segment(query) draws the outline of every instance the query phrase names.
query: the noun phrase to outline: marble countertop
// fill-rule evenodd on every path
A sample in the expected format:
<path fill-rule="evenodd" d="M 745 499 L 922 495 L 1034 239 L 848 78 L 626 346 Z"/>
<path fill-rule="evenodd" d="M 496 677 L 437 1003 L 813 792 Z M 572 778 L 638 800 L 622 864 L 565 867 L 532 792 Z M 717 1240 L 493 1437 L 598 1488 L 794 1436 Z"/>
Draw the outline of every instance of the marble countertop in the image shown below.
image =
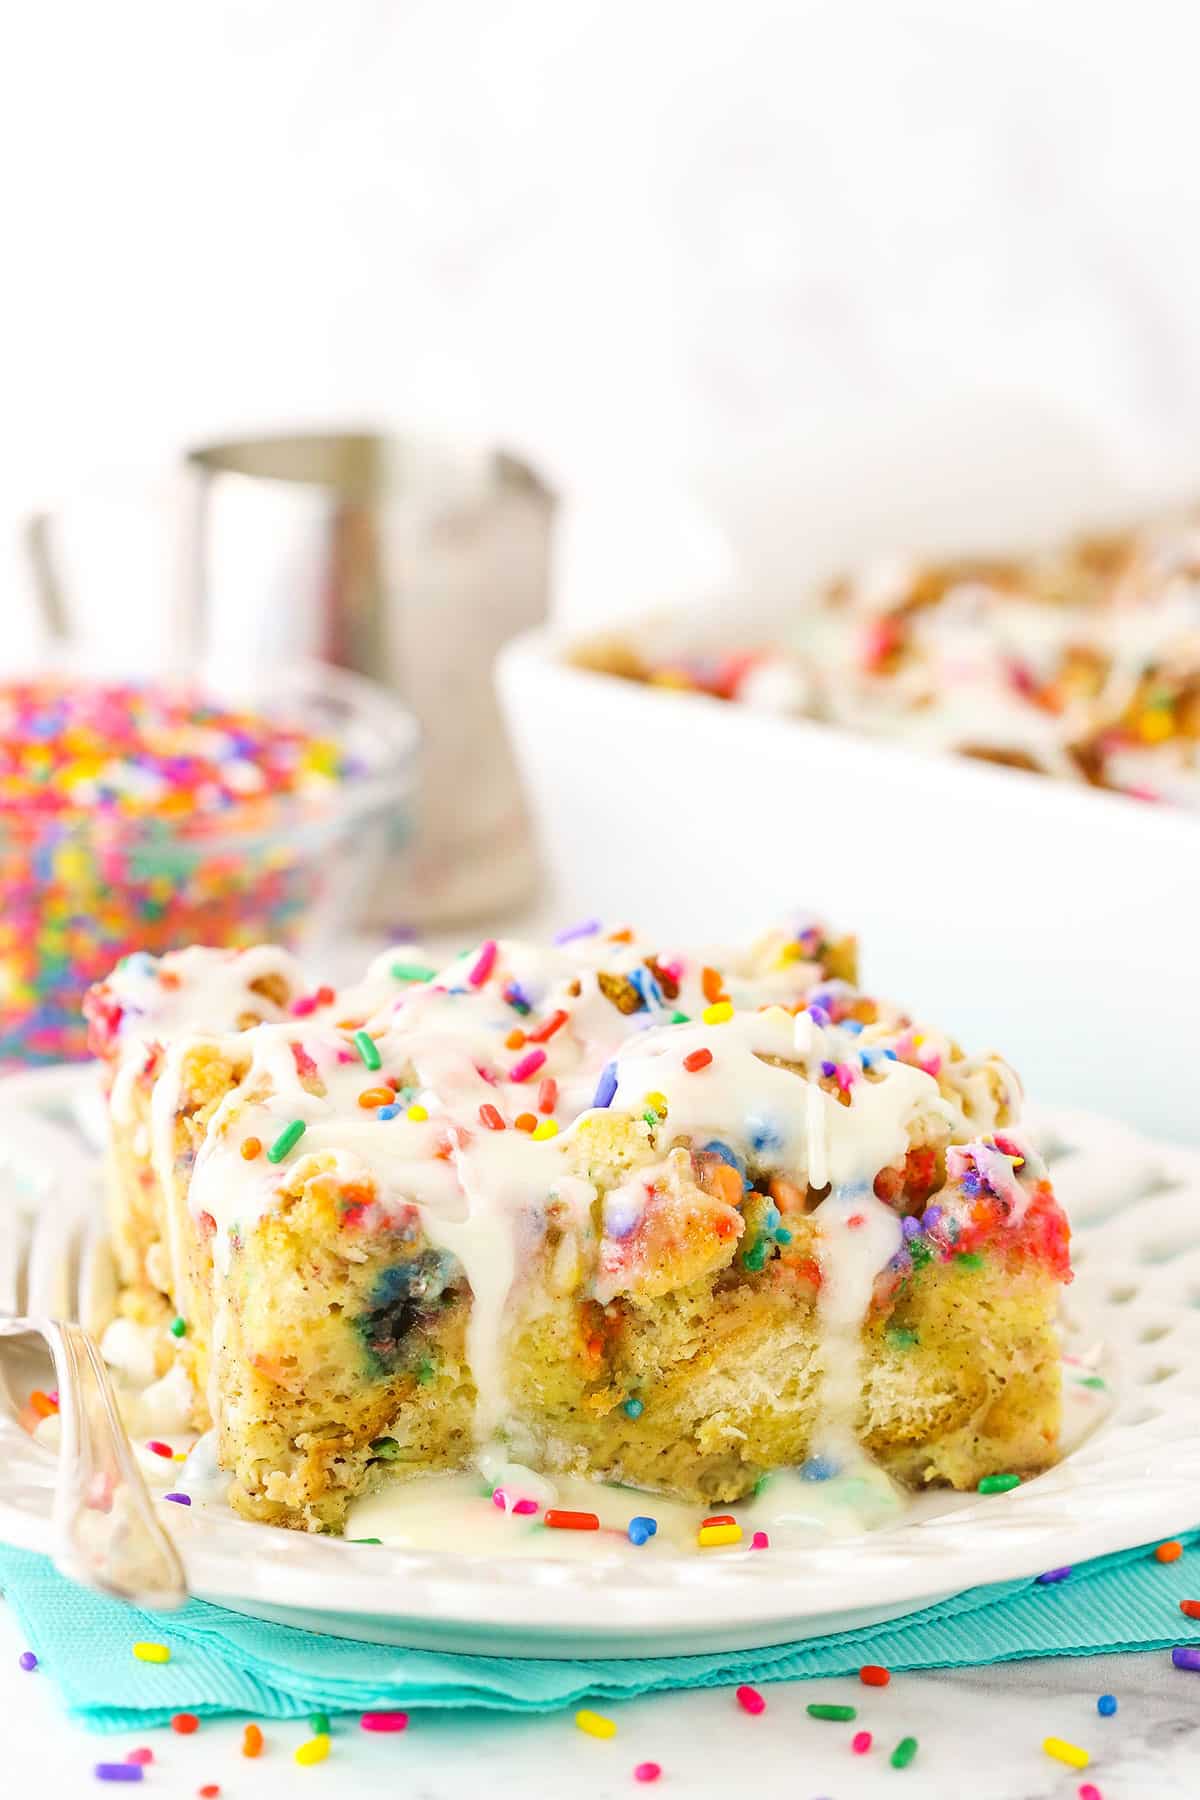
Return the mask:
<path fill-rule="evenodd" d="M 990 1669 L 895 1677 L 887 1690 L 867 1689 L 854 1680 L 771 1684 L 762 1716 L 747 1716 L 726 1689 L 648 1697 L 607 1708 L 620 1727 L 614 1740 L 598 1741 L 578 1732 L 569 1712 L 527 1721 L 480 1712 L 414 1714 L 404 1736 L 371 1738 L 351 1720 L 336 1728 L 332 1757 L 310 1773 L 314 1792 L 450 1800 L 486 1792 L 489 1800 L 528 1800 L 569 1792 L 572 1800 L 603 1800 L 635 1793 L 725 1795 L 752 1781 L 759 1792 L 792 1800 L 864 1800 L 907 1792 L 931 1800 L 1076 1800 L 1081 1782 L 1092 1782 L 1104 1800 L 1172 1800 L 1200 1792 L 1200 1679 L 1174 1670 L 1166 1652 L 1084 1659 L 1045 1659 Z M 56 1800 L 92 1791 L 92 1766 L 143 1743 L 155 1750 L 145 1787 L 168 1800 L 190 1800 L 204 1783 L 219 1783 L 221 1800 L 274 1800 L 311 1778 L 293 1763 L 291 1751 L 307 1734 L 302 1724 L 265 1724 L 265 1754 L 253 1764 L 240 1757 L 241 1721 L 213 1722 L 186 1739 L 166 1730 L 97 1737 L 64 1722 L 49 1676 L 18 1669 L 22 1641 L 12 1616 L 0 1606 L 0 1717 L 4 1722 L 5 1791 Z M 1040 1748 L 1049 1734 L 1088 1748 L 1093 1761 L 1084 1775 L 1052 1760 Z M 854 1726 L 811 1721 L 804 1706 L 816 1698 L 859 1706 Z M 918 1756 L 903 1775 L 889 1768 L 890 1749 L 906 1734 L 919 1739 Z M 633 1779 L 634 1766 L 649 1759 L 662 1765 L 661 1781 L 645 1788 Z M 876 1742 L 863 1757 L 849 1749 L 853 1731 L 871 1729 Z M 1119 1699 L 1117 1715 L 1101 1719 L 1094 1703 L 1106 1691 Z"/>

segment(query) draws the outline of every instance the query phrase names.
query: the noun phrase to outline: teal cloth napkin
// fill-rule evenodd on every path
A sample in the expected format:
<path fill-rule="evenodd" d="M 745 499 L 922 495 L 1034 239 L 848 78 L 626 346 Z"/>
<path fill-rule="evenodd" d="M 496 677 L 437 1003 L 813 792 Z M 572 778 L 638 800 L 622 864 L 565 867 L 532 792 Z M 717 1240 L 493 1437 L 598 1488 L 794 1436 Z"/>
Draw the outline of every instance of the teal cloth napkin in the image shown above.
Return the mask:
<path fill-rule="evenodd" d="M 293 1719 L 317 1710 L 332 1712 L 479 1707 L 518 1713 L 545 1713 L 589 1698 L 609 1701 L 669 1689 L 847 1675 L 869 1661 L 897 1671 L 984 1665 L 1029 1657 L 1157 1649 L 1200 1640 L 1200 1623 L 1180 1614 L 1179 1600 L 1200 1596 L 1200 1550 L 1163 1565 L 1147 1546 L 1078 1565 L 1065 1581 L 1044 1585 L 1026 1579 L 978 1588 L 890 1623 L 764 1650 L 642 1659 L 558 1661 L 431 1653 L 354 1642 L 244 1617 L 195 1600 L 169 1616 L 137 1612 L 80 1588 L 58 1574 L 43 1557 L 0 1545 L 0 1583 L 45 1674 L 58 1688 L 72 1717 L 98 1732 L 164 1725 L 176 1711 Z M 144 1664 L 131 1655 L 138 1639 L 167 1643 L 172 1657 L 166 1665 Z M 1191 1549 L 1200 1539 L 1200 1531 L 1182 1540 Z"/>

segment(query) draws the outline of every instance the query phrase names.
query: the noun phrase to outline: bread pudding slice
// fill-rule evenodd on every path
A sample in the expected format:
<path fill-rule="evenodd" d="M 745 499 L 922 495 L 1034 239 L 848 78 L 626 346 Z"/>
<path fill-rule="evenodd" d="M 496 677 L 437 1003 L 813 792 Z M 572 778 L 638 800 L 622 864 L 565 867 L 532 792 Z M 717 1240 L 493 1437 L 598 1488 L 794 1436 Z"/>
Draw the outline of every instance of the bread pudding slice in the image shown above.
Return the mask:
<path fill-rule="evenodd" d="M 766 1473 L 820 1455 L 867 1454 L 904 1485 L 972 1486 L 990 1472 L 1035 1472 L 1055 1460 L 1060 1419 L 1057 1290 L 1069 1276 L 1067 1229 L 1036 1154 L 1019 1133 L 1020 1085 L 998 1056 L 975 1056 L 856 987 L 853 944 L 810 926 L 772 934 L 742 954 L 655 950 L 589 924 L 549 949 L 490 939 L 434 974 L 405 950 L 388 954 L 355 991 L 315 990 L 279 952 L 187 952 L 187 967 L 120 970 L 90 1000 L 95 1042 L 111 1074 L 110 1202 L 129 1316 L 155 1331 L 159 1367 L 177 1359 L 190 1376 L 197 1427 L 212 1424 L 232 1503 L 244 1516 L 293 1527 L 338 1530 L 351 1500 L 385 1482 L 464 1467 L 497 1454 L 547 1473 L 588 1474 L 707 1505 L 746 1497 Z M 154 986 L 176 973 L 166 1006 Z"/>

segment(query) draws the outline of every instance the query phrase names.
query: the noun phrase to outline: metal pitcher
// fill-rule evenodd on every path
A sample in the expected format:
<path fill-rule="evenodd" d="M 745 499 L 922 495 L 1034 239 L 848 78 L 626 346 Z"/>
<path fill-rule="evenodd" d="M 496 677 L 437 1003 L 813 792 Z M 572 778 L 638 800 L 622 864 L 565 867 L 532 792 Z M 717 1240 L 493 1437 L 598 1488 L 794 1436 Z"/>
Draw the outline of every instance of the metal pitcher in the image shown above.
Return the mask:
<path fill-rule="evenodd" d="M 193 595 L 186 609 L 199 645 L 230 672 L 245 657 L 314 655 L 370 675 L 395 689 L 422 724 L 424 743 L 416 841 L 394 883 L 386 880 L 373 908 L 378 925 L 441 925 L 526 900 L 535 877 L 529 829 L 492 683 L 493 661 L 507 638 L 547 617 L 554 495 L 529 465 L 499 449 L 356 432 L 275 436 L 198 447 L 189 453 Z"/>

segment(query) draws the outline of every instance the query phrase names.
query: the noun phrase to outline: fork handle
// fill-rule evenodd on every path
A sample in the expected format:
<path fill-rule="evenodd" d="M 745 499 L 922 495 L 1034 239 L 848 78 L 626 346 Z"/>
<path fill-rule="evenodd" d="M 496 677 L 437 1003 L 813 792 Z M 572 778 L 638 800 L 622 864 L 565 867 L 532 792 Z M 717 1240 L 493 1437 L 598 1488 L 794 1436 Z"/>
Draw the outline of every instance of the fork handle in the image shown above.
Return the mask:
<path fill-rule="evenodd" d="M 118 1410 L 108 1372 L 94 1340 L 78 1325 L 50 1319 L 0 1318 L 0 1336 L 39 1334 L 48 1344 L 57 1375 L 61 1432 L 53 1510 L 56 1567 L 76 1581 L 141 1607 L 160 1610 L 178 1607 L 188 1596 L 181 1560 L 155 1509 Z"/>

